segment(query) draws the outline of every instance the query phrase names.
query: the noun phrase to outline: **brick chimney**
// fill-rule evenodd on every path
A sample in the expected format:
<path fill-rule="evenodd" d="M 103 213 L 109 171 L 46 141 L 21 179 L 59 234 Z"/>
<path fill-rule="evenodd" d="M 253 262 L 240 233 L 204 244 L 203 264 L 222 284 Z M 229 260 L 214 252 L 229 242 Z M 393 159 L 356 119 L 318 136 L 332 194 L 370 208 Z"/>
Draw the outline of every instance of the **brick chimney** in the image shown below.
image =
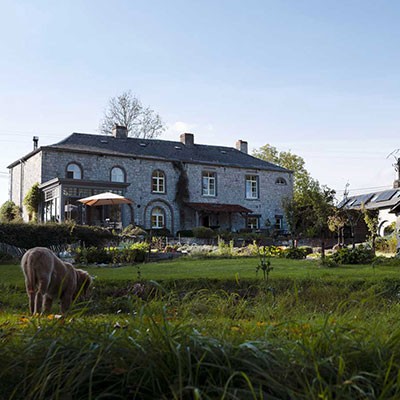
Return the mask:
<path fill-rule="evenodd" d="M 190 133 L 184 133 L 180 135 L 180 142 L 186 145 L 187 146 L 193 146 L 194 144 L 194 134 Z"/>
<path fill-rule="evenodd" d="M 246 154 L 248 154 L 248 143 L 247 141 L 239 140 L 236 143 L 236 149 Z"/>
<path fill-rule="evenodd" d="M 126 127 L 125 126 L 115 125 L 115 126 L 112 130 L 112 135 L 116 138 L 127 138 L 128 134 L 128 131 Z"/>
<path fill-rule="evenodd" d="M 38 144 L 39 138 L 38 136 L 33 136 L 33 150 L 36 150 L 38 148 Z"/>

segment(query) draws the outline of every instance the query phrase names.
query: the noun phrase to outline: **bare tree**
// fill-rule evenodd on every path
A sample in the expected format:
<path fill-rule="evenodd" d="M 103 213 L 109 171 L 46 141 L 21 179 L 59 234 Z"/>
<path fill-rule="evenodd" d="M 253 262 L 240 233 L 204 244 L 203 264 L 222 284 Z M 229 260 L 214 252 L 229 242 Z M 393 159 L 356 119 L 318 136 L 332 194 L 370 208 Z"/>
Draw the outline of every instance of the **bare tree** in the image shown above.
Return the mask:
<path fill-rule="evenodd" d="M 165 129 L 164 125 L 159 114 L 157 113 L 149 107 L 144 107 L 139 99 L 133 95 L 131 91 L 127 91 L 118 96 L 110 98 L 108 105 L 104 113 L 104 118 L 101 120 L 99 128 L 101 133 L 106 134 L 111 134 L 112 130 L 116 125 L 125 126 L 128 130 L 128 135 L 132 137 L 138 137 L 150 139 L 160 136 Z"/>

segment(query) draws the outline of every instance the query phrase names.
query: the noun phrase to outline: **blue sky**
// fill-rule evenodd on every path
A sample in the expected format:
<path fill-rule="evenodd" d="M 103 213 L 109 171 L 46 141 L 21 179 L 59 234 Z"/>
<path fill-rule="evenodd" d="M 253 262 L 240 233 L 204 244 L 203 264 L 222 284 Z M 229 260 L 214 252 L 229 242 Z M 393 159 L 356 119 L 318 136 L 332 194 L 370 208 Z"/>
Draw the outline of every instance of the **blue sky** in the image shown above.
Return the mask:
<path fill-rule="evenodd" d="M 175 141 L 183 131 L 194 132 L 196 143 L 231 145 L 238 139 L 248 140 L 250 150 L 269 143 L 281 150 L 290 150 L 303 157 L 312 176 L 337 191 L 339 199 L 346 183 L 350 182 L 350 193 L 391 186 L 395 175 L 389 153 L 400 147 L 399 135 L 400 125 L 400 52 L 398 44 L 400 37 L 400 2 L 363 0 L 323 1 L 294 0 L 290 1 L 177 1 L 35 1 L 1 0 L 0 5 L 0 152 L 0 205 L 8 199 L 7 165 L 32 150 L 32 135 L 40 136 L 39 145 L 53 144 L 75 131 L 95 133 L 109 98 L 129 89 L 147 105 L 158 111 L 169 128 L 162 137 Z"/>

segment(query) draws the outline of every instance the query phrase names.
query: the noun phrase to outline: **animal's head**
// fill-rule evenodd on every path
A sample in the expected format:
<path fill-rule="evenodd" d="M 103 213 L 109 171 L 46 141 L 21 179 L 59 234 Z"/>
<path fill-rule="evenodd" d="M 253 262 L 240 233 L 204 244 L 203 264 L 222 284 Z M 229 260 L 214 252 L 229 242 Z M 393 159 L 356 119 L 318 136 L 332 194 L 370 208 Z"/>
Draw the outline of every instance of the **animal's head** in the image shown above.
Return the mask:
<path fill-rule="evenodd" d="M 84 296 L 88 294 L 89 289 L 92 283 L 92 277 L 85 271 L 78 269 L 75 270 L 76 274 L 77 282 L 76 295 Z"/>

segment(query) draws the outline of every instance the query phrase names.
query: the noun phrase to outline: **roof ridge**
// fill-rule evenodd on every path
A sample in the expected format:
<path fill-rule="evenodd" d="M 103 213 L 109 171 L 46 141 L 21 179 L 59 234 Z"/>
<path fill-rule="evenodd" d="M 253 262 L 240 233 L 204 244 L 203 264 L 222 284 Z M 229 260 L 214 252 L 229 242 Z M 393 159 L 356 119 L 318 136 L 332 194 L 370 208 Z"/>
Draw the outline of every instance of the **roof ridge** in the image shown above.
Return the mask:
<path fill-rule="evenodd" d="M 122 139 L 109 135 L 78 132 L 74 132 L 57 143 L 42 147 L 39 149 L 55 149 L 85 152 L 102 152 L 105 154 L 110 154 L 124 156 L 131 156 L 161 159 L 166 161 L 171 160 L 178 160 L 183 162 L 222 166 L 229 166 L 237 168 L 269 170 L 284 173 L 292 173 L 293 171 L 268 161 L 263 160 L 241 151 L 235 147 L 216 145 L 201 144 L 187 145 L 179 141 L 166 140 L 162 139 L 135 138 L 129 137 Z M 143 147 L 142 143 L 148 144 Z"/>

